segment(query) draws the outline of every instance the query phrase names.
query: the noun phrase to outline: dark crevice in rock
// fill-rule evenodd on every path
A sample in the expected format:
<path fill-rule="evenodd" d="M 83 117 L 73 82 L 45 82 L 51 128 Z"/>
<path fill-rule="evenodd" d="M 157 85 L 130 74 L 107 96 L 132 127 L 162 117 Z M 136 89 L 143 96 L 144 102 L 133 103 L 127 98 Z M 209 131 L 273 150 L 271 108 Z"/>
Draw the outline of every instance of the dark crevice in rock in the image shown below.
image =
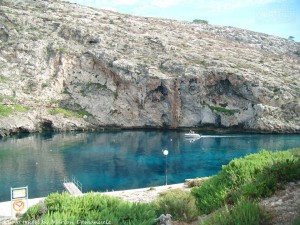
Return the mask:
<path fill-rule="evenodd" d="M 28 128 L 24 127 L 19 127 L 16 129 L 16 133 L 30 133 L 30 130 Z"/>
<path fill-rule="evenodd" d="M 54 131 L 53 124 L 54 123 L 50 120 L 45 120 L 40 123 L 40 127 L 42 131 Z"/>
<path fill-rule="evenodd" d="M 4 28 L 0 28 L 0 40 L 4 42 L 7 42 L 9 38 L 9 35 Z"/>
<path fill-rule="evenodd" d="M 168 115 L 164 113 L 165 114 L 162 114 L 161 118 L 163 122 L 162 127 L 165 128 L 170 128 L 170 122 L 168 118 Z"/>
<path fill-rule="evenodd" d="M 164 101 L 168 95 L 168 91 L 166 87 L 162 84 L 155 89 L 151 91 L 147 94 L 147 98 L 148 98 L 153 102 L 155 102 Z"/>
<path fill-rule="evenodd" d="M 88 43 L 92 45 L 95 44 L 99 43 L 99 40 L 93 39 L 89 40 Z"/>

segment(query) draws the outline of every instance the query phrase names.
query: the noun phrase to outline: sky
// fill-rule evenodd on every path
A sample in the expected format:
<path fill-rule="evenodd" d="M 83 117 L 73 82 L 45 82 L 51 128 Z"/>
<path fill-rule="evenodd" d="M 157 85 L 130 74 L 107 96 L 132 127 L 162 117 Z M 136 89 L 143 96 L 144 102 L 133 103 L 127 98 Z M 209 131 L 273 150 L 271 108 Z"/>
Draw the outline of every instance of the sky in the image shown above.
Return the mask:
<path fill-rule="evenodd" d="M 192 21 L 196 19 L 208 20 L 209 24 L 218 25 L 231 26 L 268 34 L 285 38 L 294 37 L 294 41 L 300 42 L 300 0 L 66 0 L 66 1 L 88 6 L 104 9 L 110 9 L 122 13 L 140 16 L 166 18 L 184 21 Z"/>

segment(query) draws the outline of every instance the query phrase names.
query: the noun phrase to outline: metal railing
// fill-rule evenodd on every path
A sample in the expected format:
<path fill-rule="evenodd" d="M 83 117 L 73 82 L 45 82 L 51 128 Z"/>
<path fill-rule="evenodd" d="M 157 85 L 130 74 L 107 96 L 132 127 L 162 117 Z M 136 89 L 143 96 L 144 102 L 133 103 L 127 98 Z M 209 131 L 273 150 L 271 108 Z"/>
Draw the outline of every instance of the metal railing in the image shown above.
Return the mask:
<path fill-rule="evenodd" d="M 64 178 L 63 182 L 65 183 L 69 183 L 71 182 L 75 184 L 82 193 L 82 183 L 77 180 L 75 176 L 72 175 L 70 180 L 66 175 Z"/>

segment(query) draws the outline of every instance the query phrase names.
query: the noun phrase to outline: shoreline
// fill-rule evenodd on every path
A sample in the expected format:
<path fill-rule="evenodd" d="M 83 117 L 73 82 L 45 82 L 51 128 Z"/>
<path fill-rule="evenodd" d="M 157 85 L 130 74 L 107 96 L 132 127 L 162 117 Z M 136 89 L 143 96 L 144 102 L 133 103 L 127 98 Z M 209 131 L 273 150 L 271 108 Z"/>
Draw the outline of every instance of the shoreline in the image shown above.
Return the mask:
<path fill-rule="evenodd" d="M 102 194 L 117 197 L 130 202 L 141 202 L 141 203 L 145 202 L 150 202 L 155 200 L 161 192 L 162 192 L 173 189 L 180 189 L 187 190 L 188 192 L 189 189 L 186 183 L 177 183 L 179 184 L 175 184 L 159 186 L 144 188 L 132 189 L 120 191 L 104 192 L 100 192 L 100 194 Z"/>
<path fill-rule="evenodd" d="M 0 139 L 2 138 L 15 137 L 19 135 L 28 135 L 47 132 L 60 133 L 66 133 L 79 132 L 77 133 L 86 132 L 91 132 L 124 131 L 170 131 L 185 132 L 191 130 L 198 132 L 204 132 L 208 134 L 220 134 L 218 135 L 227 134 L 264 134 L 277 135 L 275 134 L 282 135 L 300 135 L 300 130 L 286 130 L 282 131 L 276 130 L 265 130 L 245 129 L 233 127 L 179 127 L 175 128 L 167 127 L 169 128 L 159 127 L 113 127 L 107 126 L 109 127 L 93 128 L 82 128 L 66 130 L 62 129 L 53 130 L 49 131 L 45 130 L 38 130 L 26 132 L 19 131 L 17 132 L 9 132 L 7 133 L 1 132 L 1 126 L 0 129 Z"/>

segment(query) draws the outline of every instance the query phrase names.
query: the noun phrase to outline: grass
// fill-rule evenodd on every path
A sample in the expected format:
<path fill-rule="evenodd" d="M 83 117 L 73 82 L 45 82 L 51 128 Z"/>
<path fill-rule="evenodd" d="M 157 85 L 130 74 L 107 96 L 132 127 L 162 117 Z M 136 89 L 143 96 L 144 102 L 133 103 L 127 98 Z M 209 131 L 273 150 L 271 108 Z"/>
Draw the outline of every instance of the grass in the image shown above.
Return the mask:
<path fill-rule="evenodd" d="M 91 92 L 98 90 L 103 90 L 107 89 L 107 85 L 105 84 L 103 84 L 90 82 L 88 83 L 82 87 L 84 88 L 79 92 L 84 96 L 85 96 L 89 93 L 93 93 Z"/>
<path fill-rule="evenodd" d="M 161 193 L 159 198 L 157 202 L 158 207 L 157 211 L 161 214 L 161 213 L 166 214 L 171 214 L 173 220 L 179 220 L 188 222 L 192 221 L 196 219 L 198 215 L 198 213 L 195 202 L 195 198 L 188 192 L 185 191 L 181 189 L 174 189 Z"/>
<path fill-rule="evenodd" d="M 11 115 L 17 112 L 27 112 L 28 110 L 29 109 L 19 104 L 16 104 L 13 106 L 0 105 L 0 117 L 6 117 Z"/>
<path fill-rule="evenodd" d="M 65 117 L 74 117 L 81 118 L 87 116 L 91 116 L 91 114 L 83 110 L 77 111 L 70 110 L 62 108 L 54 108 L 47 111 L 52 115 L 61 114 Z"/>
<path fill-rule="evenodd" d="M 0 83 L 3 83 L 9 80 L 9 78 L 1 74 L 0 75 Z"/>
<path fill-rule="evenodd" d="M 101 89 L 107 89 L 107 85 L 105 84 L 103 84 L 90 82 L 86 85 L 88 87 L 86 88 Z"/>
<path fill-rule="evenodd" d="M 66 48 L 61 46 L 56 50 L 60 53 L 65 53 L 66 52 Z"/>
<path fill-rule="evenodd" d="M 214 224 L 219 225 L 257 225 L 264 224 L 268 217 L 267 215 L 257 202 L 253 202 L 248 200 L 242 200 L 237 203 L 234 207 L 230 208 L 230 206 L 226 206 L 221 209 L 217 212 L 211 217 L 203 222 L 200 223 L 200 225 L 210 225 Z"/>
<path fill-rule="evenodd" d="M 208 107 L 213 111 L 221 113 L 228 115 L 233 115 L 238 112 L 239 112 L 239 110 L 227 109 L 225 108 L 227 105 L 225 107 L 221 107 L 209 105 L 207 104 Z"/>

